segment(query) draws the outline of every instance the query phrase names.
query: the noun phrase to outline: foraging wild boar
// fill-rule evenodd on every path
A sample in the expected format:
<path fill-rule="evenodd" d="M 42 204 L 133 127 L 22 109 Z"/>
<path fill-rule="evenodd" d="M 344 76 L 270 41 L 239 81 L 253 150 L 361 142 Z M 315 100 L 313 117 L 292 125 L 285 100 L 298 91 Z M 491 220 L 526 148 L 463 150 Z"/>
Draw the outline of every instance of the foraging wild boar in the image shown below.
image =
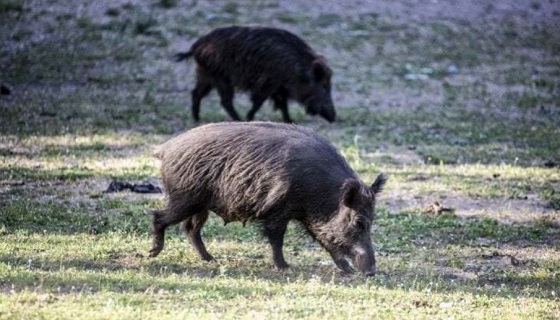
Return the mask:
<path fill-rule="evenodd" d="M 215 29 L 195 42 L 188 52 L 176 54 L 176 60 L 180 61 L 194 56 L 197 66 L 197 81 L 192 93 L 192 115 L 195 121 L 199 121 L 200 101 L 215 87 L 218 92 L 222 105 L 233 120 L 241 120 L 233 106 L 234 90 L 249 92 L 253 108 L 247 114 L 247 121 L 253 120 L 256 112 L 269 97 L 274 103 L 274 108 L 281 111 L 285 122 L 292 122 L 288 110 L 288 100 L 295 100 L 304 105 L 308 114 L 314 115 L 318 114 L 330 122 L 335 121 L 336 116 L 331 95 L 331 70 L 323 57 L 317 54 L 300 38 L 285 30 L 259 26 L 233 26 Z"/>
<path fill-rule="evenodd" d="M 348 260 L 365 275 L 375 275 L 375 259 L 370 233 L 376 197 L 387 179 L 381 173 L 371 186 L 364 185 L 337 151 L 329 142 L 310 131 L 294 125 L 265 122 L 231 122 L 204 125 L 190 130 L 164 143 L 155 154 L 161 161 L 162 178 L 167 197 L 167 208 L 153 212 L 153 245 L 149 256 L 156 257 L 164 247 L 164 232 L 168 226 L 182 222 L 182 227 L 194 247 L 204 260 L 213 259 L 206 249 L 201 237 L 201 230 L 211 210 L 227 222 L 234 221 L 259 221 L 272 247 L 273 261 L 278 269 L 288 268 L 282 252 L 284 234 L 289 221 L 296 220 L 329 252 L 337 266 L 344 272 L 353 272 Z"/>

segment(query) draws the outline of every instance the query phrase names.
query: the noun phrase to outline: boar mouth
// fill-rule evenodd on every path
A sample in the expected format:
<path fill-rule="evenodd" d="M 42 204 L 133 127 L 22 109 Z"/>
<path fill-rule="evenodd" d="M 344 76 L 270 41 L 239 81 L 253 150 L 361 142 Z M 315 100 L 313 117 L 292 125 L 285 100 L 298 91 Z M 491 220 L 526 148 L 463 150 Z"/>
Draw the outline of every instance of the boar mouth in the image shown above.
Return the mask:
<path fill-rule="evenodd" d="M 336 114 L 334 110 L 334 108 L 326 107 L 320 107 L 318 108 L 313 98 L 309 98 L 311 99 L 306 100 L 304 104 L 306 107 L 306 113 L 313 116 L 318 115 L 319 115 L 331 123 L 336 121 Z"/>
<path fill-rule="evenodd" d="M 355 268 L 364 276 L 373 276 L 376 274 L 376 270 L 375 259 L 373 253 L 362 247 L 356 246 L 347 254 L 338 253 L 334 252 L 331 254 L 336 265 L 344 274 L 352 274 L 355 272 Z"/>
<path fill-rule="evenodd" d="M 310 97 L 305 99 L 303 103 L 306 107 L 306 113 L 313 116 L 319 115 L 331 123 L 336 120 L 336 113 L 331 103 L 318 103 L 316 97 Z"/>
<path fill-rule="evenodd" d="M 358 269 L 360 273 L 364 276 L 368 277 L 375 276 L 376 272 L 376 268 L 375 264 L 365 265 L 362 262 L 363 259 L 355 256 L 353 257 L 346 257 L 342 259 L 334 260 L 335 263 L 340 270 L 345 274 L 349 275 L 355 272 L 354 268 Z M 350 261 L 354 267 L 353 269 L 350 265 Z"/>

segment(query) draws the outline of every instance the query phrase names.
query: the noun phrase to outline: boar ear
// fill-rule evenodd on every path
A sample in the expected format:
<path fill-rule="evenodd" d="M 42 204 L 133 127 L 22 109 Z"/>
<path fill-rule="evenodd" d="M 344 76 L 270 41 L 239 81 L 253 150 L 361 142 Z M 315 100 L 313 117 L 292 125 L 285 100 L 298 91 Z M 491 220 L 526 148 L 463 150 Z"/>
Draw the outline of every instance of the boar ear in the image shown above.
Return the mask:
<path fill-rule="evenodd" d="M 331 76 L 331 71 L 330 69 L 323 58 L 318 58 L 314 60 L 312 64 L 312 68 L 314 79 L 318 82 L 322 81 L 326 78 Z"/>
<path fill-rule="evenodd" d="M 358 200 L 358 198 L 360 195 L 360 184 L 357 180 L 353 179 L 347 179 L 344 183 L 342 187 L 342 201 L 345 206 L 351 208 L 353 208 Z"/>
<path fill-rule="evenodd" d="M 371 186 L 371 190 L 373 193 L 375 195 L 381 192 L 387 180 L 387 176 L 386 176 L 383 174 L 379 174 Z"/>

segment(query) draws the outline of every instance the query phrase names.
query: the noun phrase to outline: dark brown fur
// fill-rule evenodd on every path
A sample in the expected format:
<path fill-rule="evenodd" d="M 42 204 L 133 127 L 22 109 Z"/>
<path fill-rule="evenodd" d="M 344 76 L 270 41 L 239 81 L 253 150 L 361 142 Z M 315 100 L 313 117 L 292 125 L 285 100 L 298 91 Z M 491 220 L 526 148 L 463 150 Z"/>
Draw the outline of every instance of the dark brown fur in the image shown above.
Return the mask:
<path fill-rule="evenodd" d="M 379 175 L 371 187 L 364 185 L 333 146 L 329 142 L 310 131 L 294 125 L 263 122 L 247 123 L 224 123 L 204 125 L 190 130 L 170 140 L 158 148 L 155 156 L 162 160 L 161 169 L 163 182 L 168 198 L 167 208 L 153 212 L 153 246 L 149 255 L 156 256 L 163 249 L 165 228 L 183 221 L 183 228 L 191 242 L 204 260 L 211 260 L 212 256 L 208 253 L 200 236 L 200 231 L 208 216 L 208 211 L 212 211 L 227 221 L 259 221 L 272 246 L 274 264 L 279 268 L 288 268 L 282 252 L 284 234 L 289 220 L 297 220 L 330 253 L 338 267 L 345 272 L 352 272 L 348 259 L 364 274 L 371 275 L 375 273 L 375 259 L 370 236 L 376 194 L 380 192 L 385 182 L 385 176 Z"/>
<path fill-rule="evenodd" d="M 247 120 L 253 120 L 256 113 L 267 99 L 272 99 L 275 108 L 281 110 L 285 122 L 292 122 L 288 112 L 288 101 L 292 99 L 298 101 L 306 107 L 306 112 L 312 115 L 319 114 L 330 122 L 335 121 L 336 116 L 331 95 L 331 71 L 324 58 L 316 54 L 302 39 L 287 31 L 279 29 L 259 26 L 231 26 L 214 30 L 197 40 L 188 52 L 176 54 L 177 62 L 193 56 L 197 64 L 197 81 L 192 93 L 192 114 L 195 121 L 199 120 L 200 101 L 215 87 L 218 91 L 223 106 L 233 120 L 241 120 L 234 108 L 233 101 L 235 89 L 242 91 L 249 92 L 253 106 L 247 115 Z"/>

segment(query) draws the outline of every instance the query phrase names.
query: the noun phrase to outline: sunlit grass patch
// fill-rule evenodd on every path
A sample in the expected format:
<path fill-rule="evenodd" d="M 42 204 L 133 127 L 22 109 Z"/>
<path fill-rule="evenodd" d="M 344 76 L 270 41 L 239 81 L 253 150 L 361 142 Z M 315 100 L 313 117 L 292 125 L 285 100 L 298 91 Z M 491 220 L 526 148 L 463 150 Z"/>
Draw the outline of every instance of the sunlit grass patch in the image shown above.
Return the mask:
<path fill-rule="evenodd" d="M 12 136 L 6 136 L 2 137 L 3 163 L 0 169 L 0 175 L 6 179 L 18 179 L 39 180 L 52 179 L 73 180 L 103 176 L 116 178 L 120 177 L 140 179 L 152 176 L 157 173 L 157 162 L 152 156 L 155 146 L 164 140 L 158 137 L 151 137 L 147 139 L 138 135 L 113 133 L 108 135 L 80 136 L 68 135 L 49 137 L 40 137 L 34 136 L 23 138 Z"/>

